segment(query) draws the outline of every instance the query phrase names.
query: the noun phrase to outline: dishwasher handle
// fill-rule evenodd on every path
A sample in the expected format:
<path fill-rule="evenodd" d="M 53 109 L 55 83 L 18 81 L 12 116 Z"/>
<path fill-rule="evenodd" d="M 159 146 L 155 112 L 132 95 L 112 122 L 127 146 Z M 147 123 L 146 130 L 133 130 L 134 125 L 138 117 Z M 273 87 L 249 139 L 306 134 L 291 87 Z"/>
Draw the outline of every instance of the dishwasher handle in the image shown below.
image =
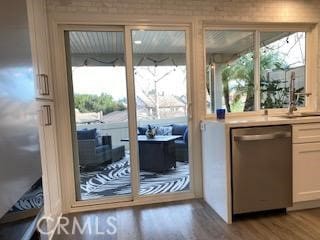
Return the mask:
<path fill-rule="evenodd" d="M 234 136 L 234 141 L 252 141 L 265 140 L 269 140 L 281 138 L 287 138 L 291 137 L 291 132 L 273 132 L 275 133 L 268 134 L 250 135 L 242 135 Z"/>

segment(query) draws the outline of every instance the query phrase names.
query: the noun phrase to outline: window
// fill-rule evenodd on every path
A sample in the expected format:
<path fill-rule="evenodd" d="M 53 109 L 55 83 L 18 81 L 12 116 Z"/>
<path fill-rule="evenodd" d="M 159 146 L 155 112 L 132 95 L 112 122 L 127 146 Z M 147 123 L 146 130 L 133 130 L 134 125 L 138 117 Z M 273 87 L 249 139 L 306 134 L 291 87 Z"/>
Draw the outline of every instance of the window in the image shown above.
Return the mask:
<path fill-rule="evenodd" d="M 262 109 L 287 108 L 288 103 L 290 79 L 293 74 L 295 75 L 295 92 L 300 93 L 305 92 L 306 46 L 306 32 L 268 31 L 221 30 L 206 30 L 205 35 L 206 57 L 206 101 L 207 113 L 214 113 L 216 109 L 225 108 L 227 112 L 244 112 L 255 111 Z M 299 106 L 305 106 L 304 97 L 298 97 L 297 101 Z"/>
<path fill-rule="evenodd" d="M 305 88 L 305 32 L 260 32 L 260 84 L 261 108 L 283 108 L 288 107 L 288 101 L 290 78 L 293 73 L 295 74 L 295 90 L 297 93 L 304 92 Z M 299 98 L 297 102 L 299 106 L 304 106 L 304 98 Z"/>

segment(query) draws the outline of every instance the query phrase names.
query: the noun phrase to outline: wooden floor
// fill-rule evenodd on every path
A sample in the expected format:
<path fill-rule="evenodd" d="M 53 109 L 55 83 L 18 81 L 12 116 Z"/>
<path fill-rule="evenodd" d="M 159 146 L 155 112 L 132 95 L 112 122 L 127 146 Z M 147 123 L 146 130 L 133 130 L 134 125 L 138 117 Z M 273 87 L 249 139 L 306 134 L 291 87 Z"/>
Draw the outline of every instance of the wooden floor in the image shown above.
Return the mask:
<path fill-rule="evenodd" d="M 316 209 L 292 212 L 285 214 L 268 215 L 251 217 L 238 220 L 231 225 L 225 224 L 209 206 L 201 200 L 193 200 L 183 202 L 151 205 L 129 208 L 122 208 L 114 210 L 82 213 L 68 216 L 71 221 L 75 216 L 81 225 L 88 221 L 92 224 L 91 229 L 87 228 L 85 234 L 76 233 L 72 235 L 62 234 L 59 235 L 56 233 L 53 239 L 58 240 L 74 239 L 79 240 L 89 239 L 132 240 L 177 240 L 192 239 L 196 240 L 229 239 L 236 240 L 240 239 L 247 240 L 270 239 L 281 240 L 294 240 L 299 239 L 306 240 L 311 239 L 320 240 L 320 209 Z M 117 234 L 95 234 L 95 226 L 99 227 L 99 232 L 114 231 L 112 224 L 116 221 Z M 111 225 L 107 223 L 108 217 L 111 217 Z M 68 231 L 72 229 L 72 224 L 69 224 Z"/>
<path fill-rule="evenodd" d="M 27 218 L 29 219 L 18 220 L 18 221 L 2 224 L 0 226 L 0 240 L 21 240 L 32 223 L 33 222 L 33 218 Z"/>

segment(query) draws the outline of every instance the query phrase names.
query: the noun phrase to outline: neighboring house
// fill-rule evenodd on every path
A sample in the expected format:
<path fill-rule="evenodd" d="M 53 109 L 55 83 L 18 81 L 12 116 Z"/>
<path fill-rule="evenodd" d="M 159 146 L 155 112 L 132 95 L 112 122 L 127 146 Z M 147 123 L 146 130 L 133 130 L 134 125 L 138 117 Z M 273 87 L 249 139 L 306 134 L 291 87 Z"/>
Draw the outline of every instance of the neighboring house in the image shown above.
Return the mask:
<path fill-rule="evenodd" d="M 101 121 L 108 124 L 109 123 L 113 123 L 128 122 L 128 114 L 127 110 L 123 110 L 125 111 L 115 111 L 102 116 Z"/>
<path fill-rule="evenodd" d="M 158 110 L 159 112 L 159 116 L 158 118 L 163 118 L 185 116 L 187 111 L 186 110 L 187 105 L 186 102 L 185 97 L 180 97 L 169 95 L 170 96 L 164 95 L 159 95 L 157 100 L 158 102 L 158 108 L 156 105 L 155 100 L 151 99 L 151 97 L 145 97 L 141 95 L 137 97 L 137 106 L 138 112 L 143 113 L 140 115 L 144 115 L 153 118 L 157 118 L 157 112 Z"/>
<path fill-rule="evenodd" d="M 75 109 L 75 113 L 76 121 L 77 124 L 86 123 L 97 122 L 102 121 L 102 117 L 103 115 L 102 111 L 98 112 L 94 112 L 82 113 L 77 109 Z"/>
<path fill-rule="evenodd" d="M 184 96 L 179 97 L 173 96 L 169 96 L 162 95 L 158 96 L 159 108 L 159 118 L 169 118 L 182 117 L 186 116 L 187 109 L 186 97 Z M 102 111 L 98 112 L 92 112 L 82 113 L 77 109 L 75 109 L 76 122 L 77 124 L 92 123 L 101 122 L 105 123 L 109 123 L 128 122 L 128 115 L 127 110 L 121 111 L 116 111 L 103 115 Z M 156 118 L 156 109 L 155 104 L 150 98 L 138 96 L 136 101 L 137 111 L 137 118 L 140 120 L 148 120 Z"/>

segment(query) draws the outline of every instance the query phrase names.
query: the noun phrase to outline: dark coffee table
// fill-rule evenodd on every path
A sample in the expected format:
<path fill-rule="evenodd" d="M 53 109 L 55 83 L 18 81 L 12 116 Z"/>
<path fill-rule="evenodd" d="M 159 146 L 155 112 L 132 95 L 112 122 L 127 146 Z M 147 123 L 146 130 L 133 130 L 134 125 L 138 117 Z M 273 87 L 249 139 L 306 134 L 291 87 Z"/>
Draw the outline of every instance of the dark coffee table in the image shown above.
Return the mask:
<path fill-rule="evenodd" d="M 168 170 L 172 168 L 172 167 L 176 167 L 175 150 L 175 146 L 174 141 L 182 137 L 179 135 L 162 136 L 158 135 L 153 139 L 149 139 L 143 135 L 138 135 L 139 151 L 139 157 L 140 169 L 146 171 L 159 172 L 163 172 Z M 129 141 L 129 139 L 122 139 L 122 141 Z"/>

